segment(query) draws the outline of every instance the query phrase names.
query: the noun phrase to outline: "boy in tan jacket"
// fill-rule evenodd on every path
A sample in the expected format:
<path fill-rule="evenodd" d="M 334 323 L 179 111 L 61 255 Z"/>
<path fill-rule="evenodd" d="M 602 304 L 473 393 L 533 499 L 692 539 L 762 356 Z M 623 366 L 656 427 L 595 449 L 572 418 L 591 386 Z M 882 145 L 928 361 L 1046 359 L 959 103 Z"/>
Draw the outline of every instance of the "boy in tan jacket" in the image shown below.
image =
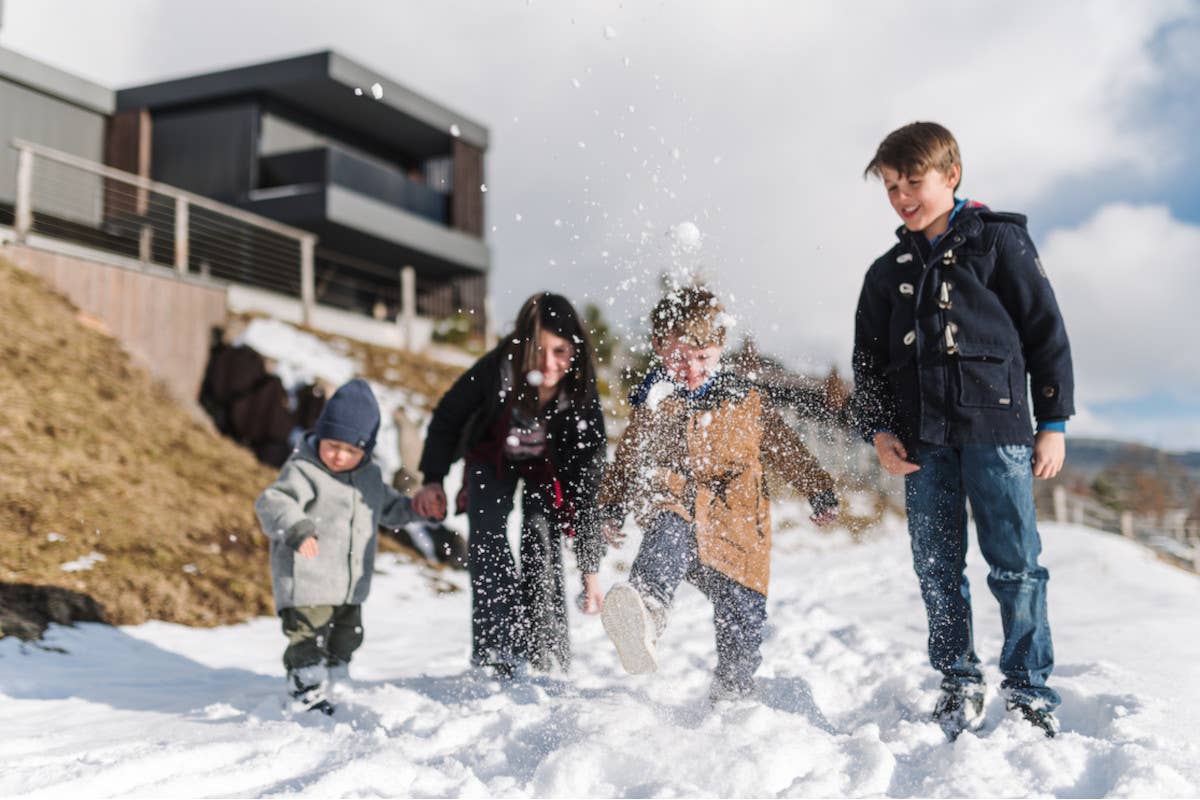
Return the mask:
<path fill-rule="evenodd" d="M 633 512 L 645 534 L 627 583 L 614 586 L 605 599 L 601 619 L 627 673 L 638 674 L 656 671 L 655 641 L 665 627 L 675 589 L 687 579 L 713 602 L 718 660 L 710 696 L 714 701 L 748 696 L 754 691 L 753 676 L 759 665 L 769 571 L 771 523 L 763 466 L 769 466 L 810 499 L 815 523 L 825 525 L 838 516 L 832 480 L 754 385 L 719 368 L 725 338 L 722 307 L 710 290 L 687 286 L 668 294 L 651 312 L 652 346 L 660 362 L 631 395 L 632 416 L 600 488 L 604 538 L 616 548 L 624 543 L 620 528 L 627 513 Z"/>

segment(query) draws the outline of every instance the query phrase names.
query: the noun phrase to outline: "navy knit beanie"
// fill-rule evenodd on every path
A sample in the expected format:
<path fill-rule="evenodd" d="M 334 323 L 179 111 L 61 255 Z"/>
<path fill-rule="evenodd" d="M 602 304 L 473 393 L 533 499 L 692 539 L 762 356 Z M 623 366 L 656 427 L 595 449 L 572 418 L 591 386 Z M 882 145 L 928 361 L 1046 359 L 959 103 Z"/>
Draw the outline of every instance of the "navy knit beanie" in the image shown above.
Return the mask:
<path fill-rule="evenodd" d="M 361 448 L 369 455 L 374 446 L 380 423 L 379 406 L 369 384 L 364 379 L 356 378 L 340 387 L 327 403 L 314 428 L 316 440 L 331 439 L 347 443 Z"/>

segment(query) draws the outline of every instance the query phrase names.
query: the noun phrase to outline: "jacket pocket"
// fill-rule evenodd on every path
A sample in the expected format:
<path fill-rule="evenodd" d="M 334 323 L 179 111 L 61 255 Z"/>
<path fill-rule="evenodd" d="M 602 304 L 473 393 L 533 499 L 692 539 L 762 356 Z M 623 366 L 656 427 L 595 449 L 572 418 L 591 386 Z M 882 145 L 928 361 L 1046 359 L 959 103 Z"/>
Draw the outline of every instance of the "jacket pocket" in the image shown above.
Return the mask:
<path fill-rule="evenodd" d="M 975 407 L 1008 409 L 1013 407 L 1013 394 L 1009 359 L 1005 355 L 995 352 L 978 351 L 960 349 L 957 361 L 959 376 L 959 401 L 962 406 Z"/>

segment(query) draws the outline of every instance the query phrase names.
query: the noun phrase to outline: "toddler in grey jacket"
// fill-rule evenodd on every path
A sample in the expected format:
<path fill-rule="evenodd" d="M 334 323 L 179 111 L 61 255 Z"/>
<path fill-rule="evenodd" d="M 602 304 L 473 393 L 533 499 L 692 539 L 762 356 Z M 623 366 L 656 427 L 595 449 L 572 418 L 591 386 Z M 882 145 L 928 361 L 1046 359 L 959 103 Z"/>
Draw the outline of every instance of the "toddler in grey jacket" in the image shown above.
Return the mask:
<path fill-rule="evenodd" d="M 419 517 L 412 511 L 410 500 L 385 483 L 379 468 L 370 458 L 380 423 L 378 404 L 366 380 L 354 379 L 337 390 L 326 406 L 315 427 L 285 463 L 277 480 L 259 496 L 255 508 L 264 531 L 269 538 L 274 600 L 288 644 L 283 657 L 290 693 L 300 707 L 332 714 L 334 709 L 325 695 L 330 678 L 344 677 L 351 657 L 363 640 L 361 606 L 369 593 L 379 525 L 396 528 Z"/>

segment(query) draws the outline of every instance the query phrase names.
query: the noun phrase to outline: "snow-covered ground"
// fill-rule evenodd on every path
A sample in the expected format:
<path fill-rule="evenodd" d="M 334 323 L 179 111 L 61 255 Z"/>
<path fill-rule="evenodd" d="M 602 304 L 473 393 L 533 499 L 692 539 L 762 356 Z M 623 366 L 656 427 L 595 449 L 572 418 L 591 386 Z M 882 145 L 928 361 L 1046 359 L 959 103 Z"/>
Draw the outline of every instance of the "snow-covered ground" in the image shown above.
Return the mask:
<path fill-rule="evenodd" d="M 50 629 L 43 648 L 0 640 L 0 796 L 714 796 L 1196 796 L 1200 791 L 1200 579 L 1157 561 L 1148 551 L 1122 539 L 1075 526 L 1044 525 L 1045 561 L 1051 571 L 1050 602 L 1058 665 L 1053 683 L 1063 696 L 1061 735 L 1053 741 L 1006 713 L 990 689 L 985 729 L 950 744 L 926 717 L 938 686 L 925 661 L 923 617 L 901 522 L 892 520 L 862 543 L 802 526 L 777 533 L 765 663 L 759 674 L 761 701 L 711 710 L 705 700 L 714 653 L 710 610 L 699 592 L 684 586 L 661 646 L 661 672 L 636 678 L 623 675 L 596 618 L 573 617 L 576 660 L 570 675 L 528 676 L 504 687 L 468 671 L 468 594 L 434 594 L 422 569 L 384 557 L 365 615 L 367 638 L 336 716 L 288 715 L 281 707 L 283 637 L 274 618 L 206 631 L 159 623 L 117 629 L 96 625 Z M 971 558 L 979 649 L 991 685 L 998 684 L 999 619 L 978 554 Z M 606 559 L 606 584 L 618 580 L 636 541 Z M 777 504 L 777 521 L 803 519 L 800 506 Z"/>

